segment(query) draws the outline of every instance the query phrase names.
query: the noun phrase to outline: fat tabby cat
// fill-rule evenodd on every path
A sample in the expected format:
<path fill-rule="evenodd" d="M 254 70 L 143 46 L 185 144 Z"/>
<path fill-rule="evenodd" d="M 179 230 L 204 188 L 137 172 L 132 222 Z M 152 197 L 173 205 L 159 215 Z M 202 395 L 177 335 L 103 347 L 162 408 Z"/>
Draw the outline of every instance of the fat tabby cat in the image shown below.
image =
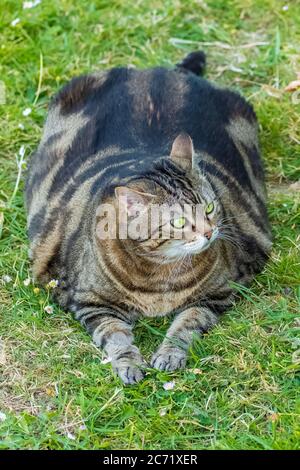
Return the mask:
<path fill-rule="evenodd" d="M 93 340 L 111 359 L 113 368 L 126 385 L 143 379 L 146 363 L 134 341 L 132 330 L 138 318 L 169 315 L 173 318 L 164 340 L 152 357 L 150 365 L 157 369 L 171 371 L 185 366 L 188 350 L 195 335 L 202 335 L 217 323 L 222 313 L 232 306 L 235 298 L 234 283 L 248 284 L 264 265 L 271 247 L 271 237 L 267 214 L 263 167 L 259 152 L 257 119 L 251 105 L 236 92 L 218 87 L 201 77 L 205 66 L 204 52 L 193 52 L 172 69 L 160 67 L 144 70 L 117 68 L 74 78 L 52 99 L 41 142 L 31 160 L 26 186 L 26 203 L 28 215 L 28 230 L 34 277 L 41 285 L 57 278 L 55 298 L 63 308 L 72 312 L 92 336 Z M 169 237 L 160 236 L 161 225 L 155 237 L 150 225 L 148 237 L 120 237 L 118 230 L 115 237 L 102 237 L 98 229 L 102 220 L 99 209 L 104 203 L 114 207 L 118 215 L 126 213 L 129 226 L 138 214 L 131 211 L 137 206 L 145 211 L 154 204 L 167 205 L 198 207 L 197 216 L 201 223 L 196 225 L 194 218 L 172 213 L 164 225 L 171 228 Z"/>

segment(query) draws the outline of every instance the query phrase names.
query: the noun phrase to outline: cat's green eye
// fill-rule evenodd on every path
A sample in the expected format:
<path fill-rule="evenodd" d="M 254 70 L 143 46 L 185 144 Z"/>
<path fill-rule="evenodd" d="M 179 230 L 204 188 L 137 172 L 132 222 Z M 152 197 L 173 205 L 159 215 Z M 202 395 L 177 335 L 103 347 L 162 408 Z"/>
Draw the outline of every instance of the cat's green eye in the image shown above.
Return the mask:
<path fill-rule="evenodd" d="M 186 221 L 185 217 L 180 217 L 176 219 L 172 219 L 170 222 L 173 227 L 177 229 L 179 229 L 183 228 L 186 222 Z"/>
<path fill-rule="evenodd" d="M 208 215 L 212 213 L 214 209 L 214 203 L 212 202 L 208 204 L 205 210 L 206 215 Z"/>

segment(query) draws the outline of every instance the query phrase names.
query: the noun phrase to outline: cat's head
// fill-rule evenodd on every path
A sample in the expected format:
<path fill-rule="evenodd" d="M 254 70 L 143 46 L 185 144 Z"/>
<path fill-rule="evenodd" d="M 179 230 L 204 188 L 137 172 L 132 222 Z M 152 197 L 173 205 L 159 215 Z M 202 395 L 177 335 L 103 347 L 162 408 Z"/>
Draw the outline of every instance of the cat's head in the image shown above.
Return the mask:
<path fill-rule="evenodd" d="M 211 185 L 196 163 L 192 139 L 186 134 L 182 133 L 174 140 L 170 156 L 161 160 L 142 176 L 132 180 L 126 185 L 115 188 L 116 230 L 112 230 L 109 236 L 119 238 L 126 248 L 135 250 L 136 253 L 146 256 L 157 256 L 166 262 L 178 259 L 188 255 L 197 254 L 211 247 L 218 236 L 218 229 L 217 222 L 220 209 L 217 197 Z M 103 237 L 104 224 L 98 224 L 98 237 Z"/>

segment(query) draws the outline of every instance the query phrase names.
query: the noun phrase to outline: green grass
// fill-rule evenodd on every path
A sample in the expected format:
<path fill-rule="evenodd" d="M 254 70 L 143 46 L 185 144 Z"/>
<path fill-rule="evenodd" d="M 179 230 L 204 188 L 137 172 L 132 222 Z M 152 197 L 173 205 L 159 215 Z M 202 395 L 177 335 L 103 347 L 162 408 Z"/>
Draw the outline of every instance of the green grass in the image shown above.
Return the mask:
<path fill-rule="evenodd" d="M 300 448 L 300 338 L 299 193 L 292 191 L 290 184 L 298 180 L 300 171 L 300 106 L 284 88 L 300 70 L 300 3 L 275 0 L 210 0 L 118 1 L 62 0 L 44 1 L 33 9 L 22 10 L 22 1 L 2 0 L 0 16 L 0 76 L 6 87 L 6 104 L 0 105 L 0 212 L 4 218 L 1 238 L 0 277 L 9 275 L 12 281 L 0 283 L 0 413 L 0 449 L 32 448 L 37 449 L 293 449 Z M 109 364 L 101 365 L 102 354 L 92 345 L 88 336 L 69 314 L 55 306 L 52 315 L 44 311 L 45 305 L 53 305 L 46 289 L 36 293 L 33 285 L 23 285 L 30 274 L 22 192 L 23 180 L 16 186 L 18 168 L 16 160 L 20 147 L 24 144 L 26 162 L 38 142 L 50 97 L 72 76 L 92 70 L 130 64 L 140 67 L 174 64 L 186 53 L 202 47 L 208 54 L 208 77 L 240 91 L 253 102 L 261 124 L 261 145 L 268 174 L 269 206 L 274 236 L 274 247 L 270 263 L 249 290 L 243 288 L 241 301 L 210 334 L 196 344 L 191 352 L 187 370 L 170 374 L 150 370 L 145 380 L 137 386 L 125 388 L 113 374 Z M 137 341 L 148 359 L 166 330 L 169 319 L 145 320 L 136 325 Z M 163 383 L 175 380 L 175 389 L 165 392 Z M 32 113 L 25 118 L 21 112 L 30 106 Z M 21 21 L 14 27 L 10 24 L 16 17 Z"/>

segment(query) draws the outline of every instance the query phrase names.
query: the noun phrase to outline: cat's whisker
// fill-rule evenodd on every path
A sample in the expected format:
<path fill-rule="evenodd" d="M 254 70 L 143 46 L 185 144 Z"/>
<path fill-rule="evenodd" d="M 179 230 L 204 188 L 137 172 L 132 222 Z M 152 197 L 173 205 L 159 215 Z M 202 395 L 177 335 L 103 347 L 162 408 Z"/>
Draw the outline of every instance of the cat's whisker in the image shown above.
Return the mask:
<path fill-rule="evenodd" d="M 238 243 L 234 238 L 229 235 L 225 233 L 221 233 L 218 235 L 218 239 L 222 240 L 229 243 L 239 250 L 239 251 L 243 251 L 242 248 L 241 243 Z"/>
<path fill-rule="evenodd" d="M 193 266 L 193 262 L 192 255 L 187 255 L 189 263 L 193 273 L 193 276 L 196 283 L 197 281 L 197 279 L 195 271 Z"/>

